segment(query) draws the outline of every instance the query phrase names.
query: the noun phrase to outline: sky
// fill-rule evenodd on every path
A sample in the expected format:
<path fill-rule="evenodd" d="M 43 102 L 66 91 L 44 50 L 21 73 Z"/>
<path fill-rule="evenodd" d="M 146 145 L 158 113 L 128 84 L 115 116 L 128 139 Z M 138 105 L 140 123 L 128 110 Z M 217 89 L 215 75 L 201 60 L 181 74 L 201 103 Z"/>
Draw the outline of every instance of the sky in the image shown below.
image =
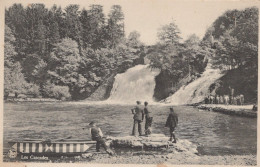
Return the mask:
<path fill-rule="evenodd" d="M 112 5 L 116 4 L 121 5 L 125 16 L 125 21 L 124 19 L 126 35 L 135 30 L 141 34 L 140 40 L 146 44 L 149 45 L 155 44 L 158 40 L 157 35 L 158 29 L 162 26 L 168 24 L 172 21 L 176 23 L 179 28 L 181 32 L 181 36 L 184 40 L 192 34 L 195 34 L 202 39 L 208 27 L 210 27 L 214 21 L 226 11 L 234 9 L 243 9 L 247 7 L 256 6 L 257 2 L 253 0 L 247 1 L 235 1 L 237 0 L 229 1 L 225 0 L 219 1 L 193 0 L 184 0 L 180 1 L 174 0 L 89 0 L 85 1 L 81 0 L 75 0 L 71 1 L 67 0 L 55 0 L 55 4 L 63 8 L 70 4 L 79 4 L 81 8 L 85 7 L 87 10 L 91 4 L 99 4 L 103 6 L 104 12 L 107 15 L 109 12 Z M 54 3 L 54 1 L 48 0 L 40 0 L 36 1 L 34 0 L 18 1 L 4 0 L 5 7 L 11 6 L 14 2 L 18 3 L 22 2 L 23 5 L 26 6 L 31 3 L 44 3 L 47 7 L 51 7 Z"/>

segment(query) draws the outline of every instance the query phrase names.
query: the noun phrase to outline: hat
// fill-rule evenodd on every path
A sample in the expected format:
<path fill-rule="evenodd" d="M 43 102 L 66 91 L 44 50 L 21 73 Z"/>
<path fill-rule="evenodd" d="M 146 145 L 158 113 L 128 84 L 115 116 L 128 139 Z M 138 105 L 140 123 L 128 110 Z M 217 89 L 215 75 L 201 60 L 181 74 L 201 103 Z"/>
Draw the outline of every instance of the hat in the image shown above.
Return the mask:
<path fill-rule="evenodd" d="M 140 101 L 136 101 L 137 104 L 141 104 L 141 102 Z"/>
<path fill-rule="evenodd" d="M 171 108 L 170 106 L 170 110 L 173 111 L 174 111 L 172 106 Z"/>
<path fill-rule="evenodd" d="M 96 124 L 94 123 L 96 122 L 92 121 L 88 124 L 91 125 Z"/>

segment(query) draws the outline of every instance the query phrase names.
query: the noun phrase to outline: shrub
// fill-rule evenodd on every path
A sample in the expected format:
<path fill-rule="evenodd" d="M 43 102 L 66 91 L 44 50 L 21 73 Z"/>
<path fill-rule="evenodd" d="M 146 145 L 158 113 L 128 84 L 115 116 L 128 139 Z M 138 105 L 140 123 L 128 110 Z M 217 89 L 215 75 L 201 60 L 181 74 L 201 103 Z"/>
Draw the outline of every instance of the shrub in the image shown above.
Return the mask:
<path fill-rule="evenodd" d="M 27 94 L 33 95 L 33 97 L 38 97 L 40 94 L 39 88 L 40 89 L 38 85 L 33 84 L 29 84 L 27 88 L 27 91 L 24 93 Z"/>
<path fill-rule="evenodd" d="M 47 83 L 43 88 L 43 93 L 45 97 L 55 98 L 61 100 L 68 100 L 71 96 L 69 92 L 69 87 L 67 86 L 59 86 L 49 83 Z"/>

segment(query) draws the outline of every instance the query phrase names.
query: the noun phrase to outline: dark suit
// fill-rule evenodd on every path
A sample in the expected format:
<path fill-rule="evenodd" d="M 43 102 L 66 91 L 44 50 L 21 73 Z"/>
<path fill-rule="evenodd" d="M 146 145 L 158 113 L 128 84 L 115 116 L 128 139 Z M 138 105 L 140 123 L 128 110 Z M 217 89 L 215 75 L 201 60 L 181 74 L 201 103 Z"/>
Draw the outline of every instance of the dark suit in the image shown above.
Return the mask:
<path fill-rule="evenodd" d="M 133 110 L 132 108 L 132 112 L 134 115 L 133 120 L 134 118 L 134 123 L 132 133 L 132 135 L 136 135 L 136 128 L 138 124 L 138 129 L 139 135 L 142 135 L 141 121 L 142 122 L 144 118 L 144 114 L 143 109 L 141 109 L 140 105 L 137 105 Z"/>

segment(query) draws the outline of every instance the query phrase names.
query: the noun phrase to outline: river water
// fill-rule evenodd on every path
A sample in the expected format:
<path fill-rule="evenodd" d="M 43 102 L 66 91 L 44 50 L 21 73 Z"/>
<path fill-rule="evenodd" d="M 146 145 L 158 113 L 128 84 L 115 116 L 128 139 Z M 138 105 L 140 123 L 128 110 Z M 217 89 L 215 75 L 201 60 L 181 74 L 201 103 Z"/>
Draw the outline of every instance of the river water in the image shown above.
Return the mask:
<path fill-rule="evenodd" d="M 8 147 L 7 142 L 14 139 L 57 139 L 64 138 L 71 136 L 76 139 L 89 139 L 88 130 L 82 130 L 83 127 L 88 128 L 89 121 L 97 121 L 102 130 L 105 135 L 116 136 L 125 136 L 131 134 L 133 121 L 131 111 L 132 106 L 128 105 L 115 105 L 109 104 L 97 105 L 93 105 L 81 103 L 70 103 L 64 102 L 54 103 L 46 103 L 25 102 L 23 103 L 4 103 L 4 152 Z M 198 150 L 201 155 L 226 155 L 233 154 L 237 155 L 250 154 L 256 154 L 257 146 L 257 119 L 226 115 L 224 114 L 201 110 L 187 106 L 176 106 L 175 109 L 179 117 L 179 124 L 176 130 L 176 137 L 182 139 L 186 139 L 198 145 Z M 169 107 L 160 105 L 151 105 L 150 109 L 154 118 L 154 122 L 152 126 L 153 133 L 162 133 L 168 136 L 168 128 L 164 127 L 166 119 L 168 115 Z"/>

